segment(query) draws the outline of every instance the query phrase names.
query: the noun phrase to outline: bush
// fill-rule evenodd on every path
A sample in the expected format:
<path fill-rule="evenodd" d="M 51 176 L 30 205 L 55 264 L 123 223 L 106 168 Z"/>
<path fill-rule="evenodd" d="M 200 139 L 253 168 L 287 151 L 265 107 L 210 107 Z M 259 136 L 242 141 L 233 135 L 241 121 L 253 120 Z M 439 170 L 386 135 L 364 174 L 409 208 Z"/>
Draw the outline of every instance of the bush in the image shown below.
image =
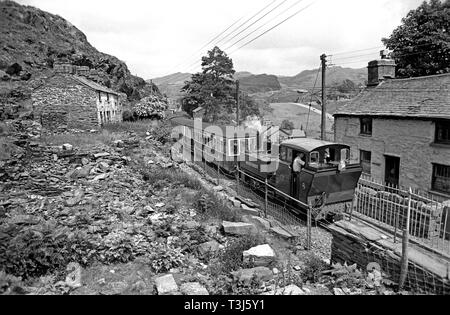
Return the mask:
<path fill-rule="evenodd" d="M 209 289 L 210 295 L 258 295 L 262 293 L 261 287 L 261 283 L 253 278 L 249 285 L 241 282 L 228 275 L 219 275 L 216 279 L 212 285 Z"/>
<path fill-rule="evenodd" d="M 197 193 L 195 200 L 196 200 L 195 207 L 201 215 L 207 218 L 211 218 L 218 219 L 226 221 L 235 222 L 239 222 L 241 219 L 241 217 L 237 211 L 228 207 L 225 203 L 217 198 L 216 195 L 210 192 L 205 191 Z"/>
<path fill-rule="evenodd" d="M 170 271 L 170 269 L 180 267 L 184 265 L 185 260 L 184 256 L 179 249 L 174 249 L 164 245 L 159 245 L 152 248 L 152 253 L 149 258 L 150 266 L 155 273 L 162 273 Z"/>
<path fill-rule="evenodd" d="M 123 121 L 128 122 L 132 122 L 136 120 L 133 113 L 129 110 L 124 110 L 122 115 L 123 117 Z"/>
<path fill-rule="evenodd" d="M 166 122 L 162 122 L 157 127 L 150 130 L 150 133 L 153 139 L 162 143 L 162 144 L 166 144 L 172 140 L 172 134 L 173 128 L 170 124 Z"/>
<path fill-rule="evenodd" d="M 306 256 L 305 263 L 304 261 L 305 265 L 301 272 L 301 276 L 303 280 L 317 282 L 323 271 L 327 270 L 328 266 L 327 265 L 322 259 L 315 255 L 311 253 Z"/>
<path fill-rule="evenodd" d="M 1 232 L 2 237 L 0 248 L 0 264 L 5 272 L 25 279 L 45 275 L 56 270 L 63 270 L 71 262 L 77 262 L 83 265 L 92 262 L 94 252 L 90 250 L 96 247 L 87 235 L 79 233 L 69 233 L 70 231 L 66 228 L 55 230 L 49 227 L 43 227 L 40 231 L 28 230 L 24 232 L 20 231 L 17 226 L 11 226 Z"/>
<path fill-rule="evenodd" d="M 168 107 L 167 102 L 154 95 L 151 95 L 140 100 L 140 102 L 134 107 L 134 111 L 139 118 L 148 118 L 155 117 L 161 119 L 164 117 L 164 113 Z"/>
<path fill-rule="evenodd" d="M 249 265 L 245 265 L 243 261 L 243 252 L 253 247 L 266 243 L 265 239 L 260 235 L 250 235 L 234 239 L 219 253 L 216 264 L 212 266 L 212 273 L 217 275 L 224 274 L 228 274 L 241 268 L 252 268 L 253 266 Z"/>

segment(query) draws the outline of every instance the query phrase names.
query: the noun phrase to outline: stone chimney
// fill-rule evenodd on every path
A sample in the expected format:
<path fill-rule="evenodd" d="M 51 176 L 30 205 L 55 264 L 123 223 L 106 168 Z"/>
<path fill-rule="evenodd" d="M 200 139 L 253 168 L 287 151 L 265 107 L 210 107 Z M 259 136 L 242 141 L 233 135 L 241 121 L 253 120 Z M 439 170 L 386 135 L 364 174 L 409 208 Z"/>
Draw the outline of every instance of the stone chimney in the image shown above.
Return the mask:
<path fill-rule="evenodd" d="M 87 66 L 77 66 L 76 69 L 76 74 L 80 76 L 88 77 L 90 73 L 90 68 Z"/>
<path fill-rule="evenodd" d="M 65 62 L 55 62 L 53 67 L 55 72 L 55 73 L 64 74 L 73 74 L 74 72 L 74 68 L 72 65 L 72 64 Z"/>
<path fill-rule="evenodd" d="M 368 86 L 377 86 L 381 82 L 386 79 L 395 78 L 395 73 L 396 65 L 394 60 L 388 58 L 388 54 L 386 50 L 382 50 L 380 53 L 381 58 L 380 60 L 376 60 L 369 62 L 368 69 Z"/>

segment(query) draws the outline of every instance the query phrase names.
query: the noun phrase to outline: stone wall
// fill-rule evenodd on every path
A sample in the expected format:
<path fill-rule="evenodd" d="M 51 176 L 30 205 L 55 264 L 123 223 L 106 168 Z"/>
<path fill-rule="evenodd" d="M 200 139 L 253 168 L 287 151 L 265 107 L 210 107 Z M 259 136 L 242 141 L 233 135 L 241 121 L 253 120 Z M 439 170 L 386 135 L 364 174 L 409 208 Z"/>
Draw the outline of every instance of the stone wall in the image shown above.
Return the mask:
<path fill-rule="evenodd" d="M 402 246 L 401 239 L 395 243 L 387 236 L 377 230 L 356 221 L 341 221 L 329 227 L 333 236 L 331 261 L 335 263 L 348 264 L 348 265 L 357 264 L 359 268 L 366 270 L 370 263 L 377 263 L 381 268 L 382 273 L 386 274 L 391 280 L 398 283 L 400 277 L 402 250 Z M 450 294 L 450 284 L 448 272 L 448 260 L 429 254 L 422 250 L 420 251 L 415 247 L 410 244 L 408 253 L 409 259 L 408 272 L 405 285 L 405 289 L 434 294 Z"/>
<path fill-rule="evenodd" d="M 35 115 L 35 119 L 41 122 L 44 128 L 55 131 L 67 129 L 94 129 L 99 127 L 97 104 L 97 93 L 92 89 L 80 83 L 73 79 L 68 75 L 55 75 L 47 80 L 43 85 L 35 89 L 32 94 L 33 110 Z"/>
<path fill-rule="evenodd" d="M 372 127 L 373 131 L 372 136 L 360 135 L 360 119 L 357 117 L 336 117 L 335 122 L 335 141 L 346 144 L 351 146 L 352 160 L 359 160 L 361 150 L 372 152 L 371 174 L 374 179 L 383 182 L 385 175 L 385 155 L 400 157 L 400 186 L 416 188 L 426 191 L 430 190 L 432 186 L 432 181 L 433 163 L 445 165 L 450 165 L 450 146 L 438 146 L 433 144 L 435 135 L 435 122 L 428 120 L 388 119 L 380 118 L 374 118 Z"/>

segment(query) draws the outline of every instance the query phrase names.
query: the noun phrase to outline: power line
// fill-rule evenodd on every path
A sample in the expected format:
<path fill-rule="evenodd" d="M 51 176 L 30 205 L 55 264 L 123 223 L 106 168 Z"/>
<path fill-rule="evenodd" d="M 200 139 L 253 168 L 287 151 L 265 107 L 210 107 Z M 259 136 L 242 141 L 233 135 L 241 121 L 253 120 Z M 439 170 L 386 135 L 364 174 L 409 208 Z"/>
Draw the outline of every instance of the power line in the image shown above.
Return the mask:
<path fill-rule="evenodd" d="M 274 3 L 279 0 L 274 0 L 259 11 L 240 25 L 229 34 L 225 37 L 216 43 L 217 45 L 219 44 L 228 36 L 234 33 L 234 32 L 239 30 L 239 29 L 250 21 L 264 11 Z M 227 44 L 230 40 L 226 40 L 228 41 L 223 44 Z M 248 29 L 248 28 L 249 27 L 245 28 Z"/>
<path fill-rule="evenodd" d="M 208 44 L 201 48 L 201 50 L 210 44 L 214 43 L 216 46 L 224 40 L 229 36 L 240 29 L 243 26 L 253 19 L 268 8 L 274 3 L 279 0 L 274 0 L 269 3 L 269 4 L 265 6 L 255 14 L 254 13 L 251 17 L 247 19 L 237 27 L 235 28 L 224 37 L 219 40 L 215 42 L 216 39 L 220 37 L 220 35 L 218 36 L 213 40 L 208 43 Z M 202 56 L 197 54 L 196 54 L 196 58 Z M 245 17 L 244 16 L 239 19 L 239 21 L 243 19 Z M 187 60 L 188 62 L 193 59 L 191 58 Z M 192 64 L 190 64 L 190 65 L 186 67 L 192 67 Z M 238 21 L 232 25 L 233 27 Z M 223 34 L 227 31 L 225 31 L 221 33 Z M 194 63 L 197 64 L 198 60 Z M 228 30 L 232 27 L 230 27 L 226 30 Z"/>
<path fill-rule="evenodd" d="M 283 0 L 282 2 L 277 5 L 277 6 L 273 8 L 268 12 L 266 13 L 251 24 L 244 29 L 240 31 L 240 32 L 236 34 L 225 43 L 226 44 L 231 41 L 239 35 L 246 31 L 247 30 L 265 17 L 273 12 L 281 6 L 286 2 L 289 0 Z"/>
<path fill-rule="evenodd" d="M 438 48 L 440 49 L 436 49 L 418 52 L 411 53 L 398 55 L 393 54 L 393 59 L 409 56 L 416 55 L 425 54 L 436 51 L 443 50 L 442 48 Z M 334 64 L 334 66 L 339 65 L 349 64 L 363 62 L 367 59 L 361 59 L 363 60 L 358 60 L 346 62 L 341 63 L 340 61 L 338 64 Z M 357 58 L 361 57 L 366 56 L 368 55 L 362 55 L 360 56 L 354 56 L 353 58 Z M 352 58 L 347 58 L 347 59 L 351 59 Z M 370 55 L 372 55 L 371 53 Z M 334 60 L 333 61 L 334 63 Z"/>
<path fill-rule="evenodd" d="M 245 39 L 273 21 L 280 16 L 297 5 L 304 0 L 300 0 L 295 3 L 280 13 L 278 14 L 269 21 L 266 23 L 260 26 L 244 37 L 235 42 L 231 45 L 226 48 L 225 50 L 229 49 Z"/>
<path fill-rule="evenodd" d="M 210 44 L 216 40 L 218 38 L 224 34 L 235 25 L 245 17 L 243 16 L 237 20 L 223 31 L 218 35 L 214 37 L 214 38 L 204 45 L 185 60 L 189 60 L 193 58 L 191 57 L 197 56 L 197 54 Z M 170 69 L 174 69 L 184 64 L 186 62 L 182 62 L 173 67 Z"/>
<path fill-rule="evenodd" d="M 281 22 L 270 28 L 261 34 L 249 41 L 232 52 L 231 51 L 230 55 L 243 48 L 244 47 L 245 47 L 258 39 L 284 23 L 296 16 L 300 13 L 308 8 L 314 4 L 317 0 L 315 1 L 303 8 L 295 12 L 295 13 L 283 20 Z"/>

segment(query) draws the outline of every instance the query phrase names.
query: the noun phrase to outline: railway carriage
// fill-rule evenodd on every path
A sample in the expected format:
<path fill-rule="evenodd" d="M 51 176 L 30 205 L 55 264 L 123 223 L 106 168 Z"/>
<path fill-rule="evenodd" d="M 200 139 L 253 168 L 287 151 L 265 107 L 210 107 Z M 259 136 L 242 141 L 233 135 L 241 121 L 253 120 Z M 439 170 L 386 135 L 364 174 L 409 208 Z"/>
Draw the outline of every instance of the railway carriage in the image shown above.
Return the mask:
<path fill-rule="evenodd" d="M 178 140 L 182 147 L 184 157 L 189 160 L 196 162 L 201 162 L 206 161 L 220 167 L 224 172 L 231 173 L 235 171 L 237 163 L 245 158 L 246 153 L 255 151 L 257 146 L 257 139 L 256 134 L 252 135 L 246 134 L 244 129 L 231 127 L 225 127 L 204 123 L 195 123 L 194 120 L 185 118 L 173 118 L 172 123 L 178 127 Z"/>
<path fill-rule="evenodd" d="M 282 193 L 279 197 L 286 199 L 286 195 L 290 196 L 287 201 L 298 200 L 307 205 L 313 205 L 316 211 L 313 215 L 314 220 L 324 219 L 329 216 L 341 213 L 350 207 L 354 196 L 354 192 L 362 172 L 361 164 L 350 161 L 350 146 L 308 138 L 300 138 L 288 140 L 275 144 L 270 152 L 262 151 L 257 135 L 249 135 L 236 128 L 226 130 L 222 127 L 205 124 L 197 128 L 193 120 L 184 118 L 173 119 L 173 123 L 181 127 L 179 140 L 183 148 L 185 156 L 192 158 L 199 162 L 207 161 L 221 168 L 226 172 L 231 173 L 238 167 L 250 176 L 240 175 L 242 180 L 258 186 L 250 177 L 254 177 L 261 181 L 266 181 Z M 302 152 L 305 164 L 300 173 L 293 172 L 293 163 L 296 156 Z M 295 208 L 301 213 L 305 210 L 297 203 Z"/>

